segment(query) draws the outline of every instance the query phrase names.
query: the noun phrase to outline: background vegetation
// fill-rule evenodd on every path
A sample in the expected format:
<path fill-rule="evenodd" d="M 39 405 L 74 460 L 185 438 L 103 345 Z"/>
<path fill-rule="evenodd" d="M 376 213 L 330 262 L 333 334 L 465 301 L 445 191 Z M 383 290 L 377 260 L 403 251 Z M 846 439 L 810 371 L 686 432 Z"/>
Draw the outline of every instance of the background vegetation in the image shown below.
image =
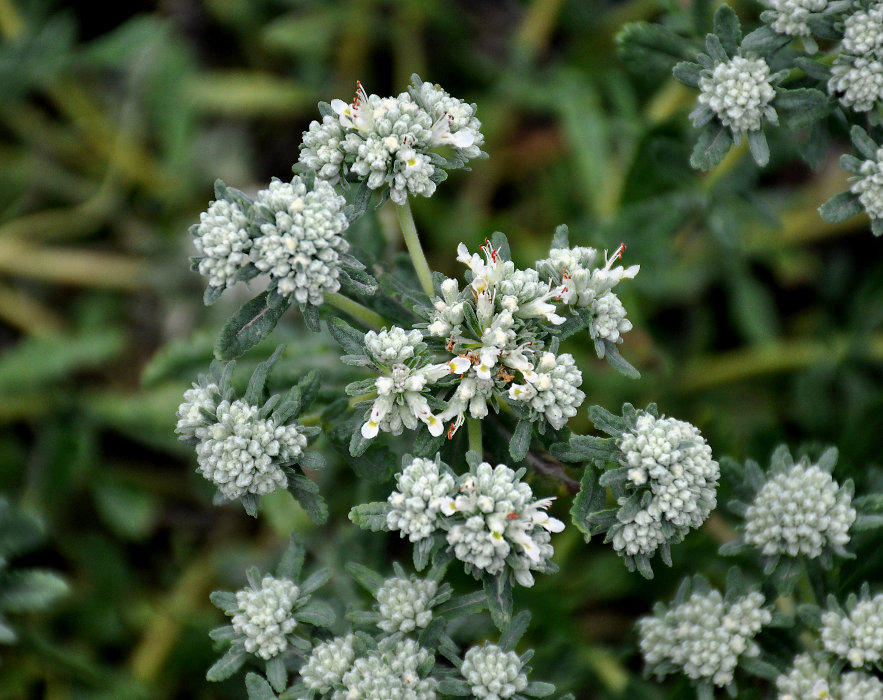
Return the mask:
<path fill-rule="evenodd" d="M 640 276 L 622 292 L 634 326 L 621 350 L 644 377 L 628 381 L 596 360 L 588 344 L 571 343 L 585 376 L 586 405 L 659 402 L 660 411 L 698 424 L 717 455 L 766 460 L 775 443 L 837 445 L 842 453 L 834 478 L 854 477 L 860 492 L 883 489 L 880 450 L 883 427 L 883 268 L 865 216 L 835 226 L 821 221 L 815 207 L 845 186 L 835 155 L 850 148 L 844 134 L 816 173 L 798 161 L 794 134 L 774 130 L 773 163 L 761 172 L 740 149 L 709 175 L 693 172 L 687 164 L 693 138 L 686 116 L 696 96 L 651 66 L 635 75 L 617 61 L 615 37 L 624 22 L 655 17 L 667 4 L 661 0 L 413 0 L 144 0 L 107 6 L 46 0 L 0 0 L 0 491 L 44 519 L 46 539 L 19 563 L 56 569 L 71 589 L 49 612 L 18 618 L 19 645 L 0 648 L 0 696 L 19 698 L 243 698 L 242 680 L 211 686 L 203 677 L 214 656 L 206 632 L 222 621 L 207 592 L 240 585 L 247 565 L 270 566 L 292 528 L 303 533 L 313 558 L 333 566 L 347 553 L 381 569 L 409 552 L 394 539 L 360 533 L 344 517 L 351 505 L 388 492 L 387 474 L 373 473 L 378 488 L 355 479 L 349 466 L 333 465 L 320 484 L 331 505 L 330 525 L 318 530 L 286 493 L 265 500 L 268 517 L 255 522 L 236 507 L 215 508 L 190 449 L 176 444 L 172 430 L 181 393 L 208 363 L 218 327 L 245 298 L 231 294 L 209 310 L 202 308 L 202 280 L 188 270 L 188 229 L 211 198 L 215 177 L 248 192 L 288 174 L 318 99 L 349 98 L 357 78 L 379 95 L 403 91 L 412 71 L 479 105 L 490 158 L 443 184 L 433 199 L 412 202 L 433 267 L 454 275 L 456 243 L 464 240 L 472 249 L 495 229 L 508 234 L 517 262 L 527 264 L 544 255 L 556 224 L 569 223 L 572 241 L 611 249 L 627 243 L 626 264 L 641 264 Z M 556 559 L 563 571 L 517 593 L 516 604 L 534 609 L 535 676 L 586 698 L 682 697 L 691 692 L 678 679 L 661 686 L 641 679 L 632 620 L 672 593 L 682 573 L 700 570 L 721 581 L 728 562 L 715 556 L 717 544 L 733 537 L 724 509 L 674 551 L 675 569 L 658 568 L 653 583 L 629 573 L 609 547 L 584 544 L 574 528 L 556 537 Z M 307 357 L 332 361 L 339 351 L 326 337 L 308 334 L 292 312 L 273 335 L 302 356 L 297 366 L 280 362 L 273 381 L 292 383 Z M 883 560 L 864 559 L 843 568 L 857 582 L 883 574 Z M 393 212 L 383 209 L 359 223 L 390 231 L 390 255 L 397 250 Z M 343 604 L 359 595 L 341 572 L 333 585 Z M 755 3 L 736 3 L 742 17 L 757 16 Z M 566 492 L 566 484 L 550 479 L 543 493 Z M 591 429 L 584 411 L 574 429 Z"/>

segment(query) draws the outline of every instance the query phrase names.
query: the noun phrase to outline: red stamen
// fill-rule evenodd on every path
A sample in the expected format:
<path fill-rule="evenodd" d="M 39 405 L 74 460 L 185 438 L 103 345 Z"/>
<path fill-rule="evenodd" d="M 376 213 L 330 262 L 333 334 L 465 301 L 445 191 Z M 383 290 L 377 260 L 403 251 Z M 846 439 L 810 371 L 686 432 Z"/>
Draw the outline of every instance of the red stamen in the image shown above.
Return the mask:
<path fill-rule="evenodd" d="M 447 432 L 447 439 L 450 440 L 453 438 L 454 433 L 455 433 L 457 428 L 455 422 L 452 422 Z"/>
<path fill-rule="evenodd" d="M 518 518 L 519 516 L 518 512 L 513 511 L 509 513 L 508 513 L 506 517 L 510 520 L 514 520 Z"/>
<path fill-rule="evenodd" d="M 623 241 L 619 246 L 613 256 L 613 259 L 621 259 L 626 249 L 626 245 Z"/>

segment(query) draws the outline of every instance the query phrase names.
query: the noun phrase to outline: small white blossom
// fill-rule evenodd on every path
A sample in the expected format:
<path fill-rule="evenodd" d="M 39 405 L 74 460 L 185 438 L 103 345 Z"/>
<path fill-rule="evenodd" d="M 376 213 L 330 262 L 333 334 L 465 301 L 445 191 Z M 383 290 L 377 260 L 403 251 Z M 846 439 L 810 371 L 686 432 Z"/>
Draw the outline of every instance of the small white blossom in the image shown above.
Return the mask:
<path fill-rule="evenodd" d="M 878 678 L 865 673 L 853 671 L 844 674 L 841 680 L 836 686 L 837 700 L 883 700 L 883 683 Z"/>
<path fill-rule="evenodd" d="M 320 306 L 324 300 L 324 294 L 336 292 L 340 287 L 339 255 L 347 251 L 350 245 L 339 235 L 349 226 L 343 210 L 346 201 L 325 181 L 317 180 L 314 189 L 308 193 L 305 183 L 296 175 L 289 184 L 274 178 L 268 189 L 258 192 L 256 204 L 265 207 L 273 217 L 272 221 L 261 225 L 262 235 L 255 240 L 252 251 L 253 262 L 258 269 L 277 279 L 279 292 L 284 295 L 293 294 L 298 303 Z"/>
<path fill-rule="evenodd" d="M 239 610 L 233 615 L 232 622 L 235 633 L 245 636 L 244 645 L 247 651 L 268 660 L 285 650 L 288 645 L 287 635 L 293 631 L 297 623 L 292 614 L 292 610 L 299 594 L 299 589 L 294 583 L 286 579 L 277 579 L 266 575 L 262 580 L 260 590 L 249 587 L 236 592 L 236 598 Z"/>
<path fill-rule="evenodd" d="M 419 153 L 412 148 L 403 148 L 398 151 L 395 162 L 394 176 L 390 184 L 390 198 L 397 204 L 403 205 L 409 195 L 431 196 L 437 187 L 436 182 L 432 179 L 435 169 L 427 155 Z"/>
<path fill-rule="evenodd" d="M 430 579 L 419 579 L 413 576 L 409 579 L 396 577 L 386 580 L 376 593 L 381 619 L 378 625 L 380 629 L 390 634 L 397 631 L 407 633 L 419 628 L 425 628 L 432 619 L 431 604 L 438 588 L 437 581 Z"/>
<path fill-rule="evenodd" d="M 216 383 L 209 381 L 204 384 L 201 382 L 192 384 L 192 388 L 185 391 L 182 402 L 177 411 L 177 422 L 175 430 L 181 440 L 187 440 L 202 436 L 204 429 L 212 422 L 204 413 L 214 414 L 216 407 L 216 400 L 220 393 L 220 389 Z"/>
<path fill-rule="evenodd" d="M 859 196 L 859 200 L 871 219 L 883 219 L 883 147 L 877 150 L 876 160 L 865 160 L 860 167 L 860 174 L 851 186 L 851 191 Z"/>
<path fill-rule="evenodd" d="M 769 556 L 784 554 L 791 557 L 802 555 L 811 558 L 817 558 L 828 545 L 840 547 L 849 541 L 848 530 L 856 518 L 856 510 L 852 507 L 850 494 L 840 488 L 828 472 L 816 466 L 799 463 L 786 472 L 775 475 L 762 487 L 745 513 L 745 541 L 761 549 L 763 554 Z"/>
<path fill-rule="evenodd" d="M 883 3 L 878 2 L 870 6 L 867 11 L 863 10 L 857 10 L 847 17 L 844 23 L 844 35 L 840 46 L 841 52 L 858 57 L 874 52 L 879 52 L 883 47 Z"/>
<path fill-rule="evenodd" d="M 200 222 L 196 227 L 194 233 L 194 243 L 198 256 L 202 258 L 198 264 L 199 273 L 208 278 L 208 286 L 225 288 L 233 285 L 238 271 L 249 262 L 248 252 L 252 246 L 252 241 L 246 229 L 248 221 L 246 216 L 238 205 L 224 200 L 219 200 L 211 203 L 207 211 L 200 214 Z"/>
<path fill-rule="evenodd" d="M 872 55 L 868 56 L 852 57 L 841 54 L 837 59 L 831 69 L 831 77 L 828 82 L 828 92 L 833 96 L 837 96 L 842 104 L 858 112 L 870 111 L 883 97 L 883 63 Z"/>
<path fill-rule="evenodd" d="M 407 639 L 397 642 L 396 647 L 371 651 L 367 657 L 357 659 L 349 670 L 343 675 L 342 682 L 345 689 L 335 691 L 331 700 L 435 700 L 437 683 L 433 677 L 421 678 L 416 669 L 433 657 L 431 653 L 421 647 L 414 640 Z"/>
<path fill-rule="evenodd" d="M 416 102 L 427 111 L 434 120 L 431 135 L 431 145 L 450 145 L 465 159 L 478 158 L 481 154 L 480 148 L 484 142 L 484 137 L 480 130 L 481 122 L 475 117 L 476 105 L 463 102 L 457 98 L 453 97 L 437 84 L 424 82 L 409 88 Z"/>
<path fill-rule="evenodd" d="M 815 661 L 811 655 L 804 653 L 796 656 L 793 661 L 792 668 L 788 673 L 778 676 L 776 680 L 776 687 L 779 694 L 777 700 L 823 700 L 830 697 L 830 687 L 828 679 L 830 670 L 829 664 L 823 661 Z"/>
<path fill-rule="evenodd" d="M 619 343 L 622 335 L 632 329 L 632 323 L 626 317 L 626 310 L 621 301 L 615 293 L 608 291 L 593 302 L 594 317 L 590 326 L 590 336 L 594 340 L 608 341 L 612 343 Z"/>
<path fill-rule="evenodd" d="M 861 599 L 848 614 L 843 615 L 833 610 L 826 611 L 822 616 L 821 639 L 826 650 L 846 660 L 855 668 L 883 661 L 883 593 L 874 597 Z"/>
<path fill-rule="evenodd" d="M 708 680 L 719 687 L 731 683 L 740 655 L 755 656 L 760 652 L 753 638 L 763 626 L 771 621 L 771 613 L 763 607 L 765 600 L 760 592 L 752 592 L 731 603 L 726 603 L 719 591 L 713 590 L 707 593 L 694 592 L 686 602 L 668 609 L 664 608 L 653 616 L 641 618 L 638 622 L 641 649 L 647 662 L 651 667 L 668 662 L 682 669 L 687 676 L 695 680 Z"/>
<path fill-rule="evenodd" d="M 322 643 L 313 648 L 305 664 L 300 670 L 300 676 L 308 688 L 323 693 L 331 691 L 333 687 L 341 682 L 344 675 L 352 667 L 355 657 L 355 653 L 353 647 L 354 635 L 350 634 L 344 637 L 337 637 L 327 642 Z"/>
<path fill-rule="evenodd" d="M 442 297 L 433 297 L 434 312 L 430 323 L 427 328 L 428 335 L 436 337 L 447 337 L 460 330 L 460 325 L 464 319 L 464 302 L 459 299 L 459 286 L 456 279 L 446 278 L 441 285 Z"/>
<path fill-rule="evenodd" d="M 809 36 L 811 33 L 807 23 L 810 14 L 823 12 L 827 6 L 829 0 L 765 0 L 765 4 L 771 8 L 769 14 L 765 13 L 762 17 L 766 22 L 771 20 L 771 27 L 776 33 L 792 36 Z"/>
<path fill-rule="evenodd" d="M 735 136 L 746 132 L 760 130 L 764 119 L 772 123 L 777 123 L 777 115 L 771 103 L 775 96 L 775 91 L 771 84 L 770 68 L 764 59 L 736 56 L 726 62 L 718 63 L 711 72 L 705 71 L 699 81 L 700 94 L 698 100 L 700 108 L 707 108 L 716 115 L 723 125 L 729 127 Z M 693 114 L 698 116 L 699 112 Z"/>
<path fill-rule="evenodd" d="M 315 171 L 318 177 L 328 181 L 332 184 L 336 183 L 339 178 L 341 165 L 344 159 L 342 145 L 344 134 L 338 119 L 330 115 L 326 115 L 321 123 L 315 120 L 310 123 L 308 131 L 304 132 L 300 152 L 299 162 L 309 168 Z"/>
<path fill-rule="evenodd" d="M 387 515 L 387 526 L 392 530 L 399 530 L 402 537 L 407 536 L 411 542 L 416 542 L 431 535 L 437 527 L 437 518 L 443 503 L 457 491 L 454 479 L 450 474 L 441 472 L 436 462 L 416 457 L 396 478 L 397 490 L 389 496 L 388 501 L 392 508 Z"/>
<path fill-rule="evenodd" d="M 485 643 L 482 647 L 474 646 L 467 650 L 459 672 L 470 686 L 474 696 L 486 700 L 502 700 L 510 698 L 527 687 L 528 683 L 527 676 L 522 671 L 522 663 L 518 655 L 512 651 L 505 651 L 495 644 Z"/>
<path fill-rule="evenodd" d="M 534 411 L 543 416 L 554 428 L 559 430 L 564 427 L 570 417 L 574 416 L 585 398 L 585 394 L 579 388 L 582 383 L 582 374 L 575 364 L 573 357 L 569 354 L 555 355 L 550 352 L 543 352 L 533 372 L 526 374 L 524 384 L 512 384 L 509 389 L 509 398 L 514 401 L 523 401 Z"/>

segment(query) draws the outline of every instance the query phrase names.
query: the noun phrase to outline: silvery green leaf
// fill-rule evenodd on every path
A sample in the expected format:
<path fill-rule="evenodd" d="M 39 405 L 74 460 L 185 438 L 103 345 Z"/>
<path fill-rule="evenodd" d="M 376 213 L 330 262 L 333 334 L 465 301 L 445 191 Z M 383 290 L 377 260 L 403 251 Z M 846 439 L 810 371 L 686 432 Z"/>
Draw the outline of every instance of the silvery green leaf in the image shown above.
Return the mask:
<path fill-rule="evenodd" d="M 507 567 L 501 573 L 494 575 L 485 572 L 482 577 L 483 587 L 492 619 L 497 628 L 502 631 L 506 629 L 512 618 L 512 606 L 511 573 Z"/>
<path fill-rule="evenodd" d="M 553 249 L 565 249 L 569 248 L 569 229 L 566 224 L 562 224 L 557 227 L 553 236 L 551 247 Z"/>
<path fill-rule="evenodd" d="M 383 576 L 366 566 L 355 562 L 349 562 L 345 564 L 345 569 L 350 576 L 360 585 L 373 595 L 375 595 L 384 582 Z"/>
<path fill-rule="evenodd" d="M 300 586 L 300 597 L 308 595 L 314 592 L 326 584 L 331 579 L 331 573 L 330 569 L 326 567 L 316 571 L 307 578 Z"/>
<path fill-rule="evenodd" d="M 222 330 L 215 346 L 215 354 L 219 359 L 230 360 L 240 356 L 270 335 L 281 317 L 291 304 L 291 296 L 280 296 L 275 289 L 269 289 L 242 306 L 227 323 Z"/>
<path fill-rule="evenodd" d="M 861 204 L 857 195 L 849 191 L 844 191 L 834 196 L 821 205 L 818 209 L 819 213 L 824 220 L 830 223 L 839 223 L 848 219 L 860 213 L 863 209 Z"/>
<path fill-rule="evenodd" d="M 497 645 L 506 651 L 513 651 L 527 630 L 531 619 L 531 612 L 528 610 L 522 610 L 514 616 L 501 634 Z"/>
<path fill-rule="evenodd" d="M 320 627 L 330 628 L 335 622 L 336 616 L 332 607 L 327 603 L 323 601 L 315 599 L 311 599 L 308 603 L 301 608 L 295 611 L 294 616 L 298 621 Z"/>
<path fill-rule="evenodd" d="M 267 679 L 273 690 L 280 692 L 286 688 L 288 679 L 288 674 L 281 656 L 277 655 L 266 662 L 266 667 L 265 667 Z M 267 690 L 266 681 L 258 677 L 257 681 L 252 680 L 253 690 L 249 683 L 249 677 L 256 675 L 249 673 L 246 679 L 246 684 L 249 694 L 250 700 L 260 698 L 274 697 L 266 695 Z"/>
<path fill-rule="evenodd" d="M 245 682 L 249 700 L 277 700 L 277 697 L 267 680 L 253 672 L 247 674 Z M 285 673 L 284 665 L 282 665 L 282 672 Z M 268 676 L 269 674 L 269 662 L 268 664 Z M 285 684 L 283 682 L 283 690 Z"/>
<path fill-rule="evenodd" d="M 268 359 L 258 364 L 251 377 L 246 391 L 242 399 L 247 403 L 254 406 L 260 405 L 262 402 L 267 380 L 274 364 L 278 361 L 285 349 L 285 345 L 279 345 Z"/>
<path fill-rule="evenodd" d="M 751 154 L 758 166 L 763 167 L 767 165 L 769 161 L 770 153 L 769 146 L 765 135 L 762 130 L 757 130 L 747 132 L 747 138 Z"/>
<path fill-rule="evenodd" d="M 352 508 L 349 513 L 349 519 L 355 524 L 364 529 L 375 532 L 380 531 L 388 531 L 387 520 L 387 515 L 391 510 L 391 506 L 386 501 L 358 505 Z"/>
<path fill-rule="evenodd" d="M 854 125 L 850 132 L 851 139 L 856 149 L 861 156 L 869 160 L 876 160 L 876 154 L 878 147 L 876 143 L 861 126 Z"/>
<path fill-rule="evenodd" d="M 720 162 L 729 150 L 733 143 L 730 129 L 723 126 L 719 121 L 715 120 L 705 125 L 701 130 L 696 144 L 690 158 L 690 163 L 692 167 L 702 170 L 710 170 Z"/>
<path fill-rule="evenodd" d="M 538 681 L 533 681 L 521 692 L 528 697 L 546 697 L 555 692 L 555 685 L 550 683 Z"/>
<path fill-rule="evenodd" d="M 509 444 L 509 453 L 514 463 L 520 462 L 524 460 L 530 447 L 533 430 L 533 423 L 528 420 L 521 419 L 518 422 Z"/>
<path fill-rule="evenodd" d="M 729 56 L 736 56 L 742 38 L 740 22 L 734 10 L 728 5 L 722 4 L 715 13 L 713 19 L 713 31 L 720 41 L 722 46 Z"/>
<path fill-rule="evenodd" d="M 217 682 L 225 680 L 237 672 L 245 662 L 246 658 L 246 651 L 240 646 L 234 645 L 206 672 L 206 678 L 208 681 Z"/>
<path fill-rule="evenodd" d="M 597 479 L 595 472 L 591 467 L 586 467 L 580 485 L 580 490 L 574 499 L 570 511 L 572 522 L 583 535 L 586 542 L 590 540 L 593 533 L 589 519 L 592 514 L 602 509 L 606 498 L 606 491 L 596 483 Z"/>

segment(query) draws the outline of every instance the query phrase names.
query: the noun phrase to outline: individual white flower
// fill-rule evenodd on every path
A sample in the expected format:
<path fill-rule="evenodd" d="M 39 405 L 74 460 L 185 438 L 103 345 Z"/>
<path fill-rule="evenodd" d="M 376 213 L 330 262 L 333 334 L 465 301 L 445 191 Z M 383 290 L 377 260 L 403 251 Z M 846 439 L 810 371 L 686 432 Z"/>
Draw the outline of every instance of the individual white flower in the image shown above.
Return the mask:
<path fill-rule="evenodd" d="M 831 69 L 831 77 L 828 82 L 828 92 L 833 96 L 837 96 L 842 104 L 858 112 L 870 111 L 883 97 L 883 63 L 872 55 L 868 56 L 852 57 L 841 54 L 837 59 Z"/>
<path fill-rule="evenodd" d="M 447 145 L 453 147 L 465 160 L 481 156 L 480 148 L 484 142 L 480 121 L 475 116 L 476 106 L 453 97 L 437 84 L 416 81 L 409 89 L 415 100 L 434 119 L 431 136 L 432 145 Z"/>
<path fill-rule="evenodd" d="M 245 637 L 244 642 L 245 650 L 267 660 L 283 652 L 288 646 L 287 635 L 293 631 L 297 624 L 293 616 L 292 610 L 299 594 L 299 589 L 294 583 L 286 579 L 277 579 L 268 575 L 263 578 L 260 589 L 249 587 L 236 592 L 238 611 L 232 616 L 232 624 L 235 632 Z"/>
<path fill-rule="evenodd" d="M 252 246 L 252 241 L 247 231 L 248 218 L 237 204 L 222 199 L 211 203 L 207 211 L 200 214 L 200 222 L 193 230 L 195 248 L 199 257 L 198 268 L 200 274 L 208 278 L 208 286 L 225 288 L 233 285 L 236 281 L 236 273 L 249 262 L 248 253 Z"/>
<path fill-rule="evenodd" d="M 304 132 L 300 150 L 299 162 L 316 172 L 317 177 L 327 180 L 332 184 L 338 181 L 344 157 L 342 146 L 344 134 L 338 119 L 331 115 L 325 115 L 321 123 L 315 120 L 310 123 L 308 131 Z"/>
<path fill-rule="evenodd" d="M 766 21 L 772 20 L 771 27 L 776 33 L 792 36 L 809 36 L 811 33 L 807 23 L 810 14 L 823 12 L 827 6 L 829 0 L 765 0 L 765 4 L 771 8 L 768 16 L 761 16 Z"/>
<path fill-rule="evenodd" d="M 296 175 L 289 184 L 274 178 L 268 189 L 259 192 L 255 204 L 266 208 L 273 220 L 260 226 L 262 235 L 255 240 L 252 251 L 254 265 L 278 281 L 279 292 L 284 295 L 293 294 L 299 304 L 322 305 L 325 294 L 335 292 L 340 288 L 339 275 L 339 256 L 348 250 L 349 245 L 340 235 L 349 225 L 343 210 L 346 201 L 325 181 L 317 180 L 313 190 L 308 192 L 306 184 Z"/>
<path fill-rule="evenodd" d="M 835 687 L 836 696 L 837 700 L 883 700 L 883 683 L 878 678 L 865 673 L 853 671 L 844 674 Z"/>
<path fill-rule="evenodd" d="M 771 76 L 768 64 L 763 58 L 736 56 L 728 61 L 717 64 L 710 72 L 704 71 L 699 82 L 700 93 L 698 100 L 700 109 L 694 112 L 694 122 L 704 106 L 716 115 L 723 125 L 729 127 L 735 136 L 747 132 L 760 130 L 764 119 L 773 124 L 777 123 L 777 115 L 771 104 L 776 92 L 771 84 Z"/>
<path fill-rule="evenodd" d="M 486 643 L 482 646 L 473 646 L 467 650 L 459 672 L 470 686 L 473 695 L 484 700 L 504 700 L 527 688 L 528 682 L 526 674 L 522 672 L 523 665 L 518 655 L 512 651 L 505 651 L 495 644 Z"/>
<path fill-rule="evenodd" d="M 387 526 L 392 530 L 399 530 L 402 537 L 408 536 L 410 542 L 416 542 L 431 535 L 437 527 L 437 519 L 443 503 L 457 491 L 454 479 L 449 473 L 442 472 L 437 462 L 415 457 L 396 478 L 397 491 L 392 492 L 388 499 L 391 509 L 387 516 Z"/>
<path fill-rule="evenodd" d="M 647 412 L 639 411 L 634 428 L 623 433 L 617 440 L 621 463 L 627 470 L 628 481 L 633 487 L 650 492 L 646 502 L 633 516 L 620 518 L 610 529 L 608 535 L 616 550 L 627 555 L 652 555 L 663 542 L 679 542 L 691 528 L 699 528 L 716 505 L 716 490 L 720 474 L 719 465 L 712 457 L 711 450 L 698 430 L 689 423 L 666 417 L 657 418 Z"/>
<path fill-rule="evenodd" d="M 549 281 L 541 281 L 538 272 L 530 267 L 524 270 L 516 270 L 511 274 L 500 280 L 497 286 L 497 294 L 501 296 L 502 305 L 517 318 L 530 319 L 541 318 L 554 325 L 561 325 L 566 319 L 556 313 L 556 307 L 549 301 L 560 297 L 562 290 L 559 286 L 553 286 Z"/>
<path fill-rule="evenodd" d="M 811 655 L 805 653 L 795 656 L 790 671 L 777 677 L 776 686 L 778 693 L 778 700 L 811 700 L 831 698 L 829 681 L 830 665 L 824 661 L 815 661 Z"/>
<path fill-rule="evenodd" d="M 570 417 L 574 416 L 585 398 L 585 394 L 579 388 L 582 383 L 582 374 L 576 366 L 572 355 L 568 354 L 555 355 L 550 352 L 544 352 L 540 357 L 534 371 L 526 375 L 524 384 L 512 384 L 509 389 L 509 399 L 524 402 L 534 411 L 545 418 L 554 429 L 559 430 L 564 427 Z"/>
<path fill-rule="evenodd" d="M 409 195 L 431 196 L 437 187 L 436 182 L 432 179 L 435 169 L 427 155 L 418 152 L 412 148 L 403 148 L 398 150 L 395 162 L 395 172 L 390 185 L 390 198 L 397 204 L 403 205 Z"/>
<path fill-rule="evenodd" d="M 603 264 L 598 260 L 599 250 L 590 247 L 552 248 L 549 257 L 535 263 L 538 270 L 554 285 L 560 285 L 560 298 L 563 303 L 577 307 L 589 307 L 624 279 L 633 279 L 640 270 L 640 265 L 633 265 L 626 268 L 621 265 L 614 267 L 614 263 L 621 259 L 625 251 L 625 244 L 621 244 L 609 258 L 605 251 Z"/>
<path fill-rule="evenodd" d="M 762 487 L 745 513 L 744 537 L 746 542 L 760 548 L 764 555 L 770 556 L 782 554 L 792 557 L 801 555 L 816 559 L 827 546 L 843 547 L 849 540 L 848 530 L 856 519 L 856 510 L 852 507 L 850 494 L 839 487 L 828 472 L 816 466 L 799 463 L 786 472 L 776 474 Z"/>
<path fill-rule="evenodd" d="M 826 611 L 822 616 L 821 638 L 825 650 L 847 660 L 855 668 L 883 661 L 883 593 L 873 597 L 860 599 L 853 609 L 845 615 L 833 610 Z"/>
<path fill-rule="evenodd" d="M 430 579 L 421 579 L 413 576 L 408 579 L 396 577 L 385 580 L 376 593 L 381 619 L 377 624 L 380 629 L 390 634 L 397 631 L 407 633 L 419 628 L 425 628 L 432 619 L 431 603 L 438 589 L 437 581 Z"/>
<path fill-rule="evenodd" d="M 196 448 L 199 472 L 207 479 L 215 483 L 222 495 L 231 501 L 248 493 L 263 495 L 287 486 L 287 478 L 279 463 L 293 461 L 299 457 L 307 443 L 307 438 L 296 425 L 278 425 L 271 419 L 259 418 L 260 409 L 239 400 L 232 401 L 225 400 L 219 403 L 215 411 L 216 422 L 201 429 L 200 440 Z"/>
<path fill-rule="evenodd" d="M 871 219 L 883 219 L 883 147 L 877 150 L 877 160 L 865 160 L 860 167 L 860 174 L 850 187 L 851 191 L 859 196 L 859 200 Z"/>
<path fill-rule="evenodd" d="M 192 388 L 185 391 L 183 396 L 184 400 L 179 406 L 177 413 L 177 422 L 175 431 L 179 436 L 179 440 L 188 440 L 199 437 L 205 428 L 212 423 L 211 419 L 206 417 L 206 414 L 214 414 L 216 407 L 216 402 L 220 394 L 220 388 L 215 382 L 208 380 L 192 384 Z"/>
<path fill-rule="evenodd" d="M 344 675 L 352 666 L 355 658 L 355 653 L 353 647 L 355 636 L 350 634 L 343 637 L 337 637 L 314 647 L 304 665 L 300 670 L 300 676 L 307 687 L 320 693 L 328 693 L 333 687 L 341 682 Z"/>
<path fill-rule="evenodd" d="M 757 656 L 759 648 L 753 638 L 763 626 L 771 621 L 771 613 L 763 607 L 765 600 L 760 592 L 752 592 L 731 603 L 727 603 L 718 591 L 712 590 L 707 593 L 695 592 L 685 602 L 668 609 L 663 606 L 653 616 L 641 618 L 638 622 L 641 649 L 650 668 L 667 662 L 682 669 L 687 676 L 695 680 L 707 680 L 718 686 L 729 685 L 740 656 Z"/>
<path fill-rule="evenodd" d="M 418 673 L 418 668 L 432 658 L 432 654 L 411 639 L 400 640 L 394 647 L 384 647 L 370 652 L 367 657 L 357 659 L 349 670 L 343 675 L 342 682 L 344 689 L 335 691 L 331 700 L 435 700 L 436 696 L 437 681 L 433 677 L 421 678 Z"/>
<path fill-rule="evenodd" d="M 841 52 L 859 57 L 874 52 L 879 52 L 883 47 L 883 3 L 873 3 L 867 10 L 857 10 L 847 17 L 844 23 L 844 35 L 840 45 Z"/>
<path fill-rule="evenodd" d="M 381 430 L 396 435 L 401 434 L 403 427 L 414 430 L 420 421 L 427 425 L 431 435 L 438 436 L 444 431 L 444 423 L 431 410 L 425 392 L 436 382 L 451 372 L 447 364 L 430 364 L 423 354 L 415 357 L 418 345 L 422 346 L 422 333 L 418 330 L 405 331 L 395 326 L 388 330 L 384 329 L 380 332 L 370 331 L 365 335 L 365 345 L 369 355 L 385 373 L 375 381 L 377 396 L 361 429 L 362 436 L 367 439 L 374 438 Z"/>
<path fill-rule="evenodd" d="M 513 262 L 504 260 L 487 240 L 480 249 L 481 253 L 469 253 L 467 246 L 462 242 L 458 244 L 457 253 L 457 261 L 464 263 L 472 271 L 473 278 L 471 285 L 475 293 L 479 294 L 491 288 L 495 288 L 498 283 L 514 274 L 515 268 Z"/>

